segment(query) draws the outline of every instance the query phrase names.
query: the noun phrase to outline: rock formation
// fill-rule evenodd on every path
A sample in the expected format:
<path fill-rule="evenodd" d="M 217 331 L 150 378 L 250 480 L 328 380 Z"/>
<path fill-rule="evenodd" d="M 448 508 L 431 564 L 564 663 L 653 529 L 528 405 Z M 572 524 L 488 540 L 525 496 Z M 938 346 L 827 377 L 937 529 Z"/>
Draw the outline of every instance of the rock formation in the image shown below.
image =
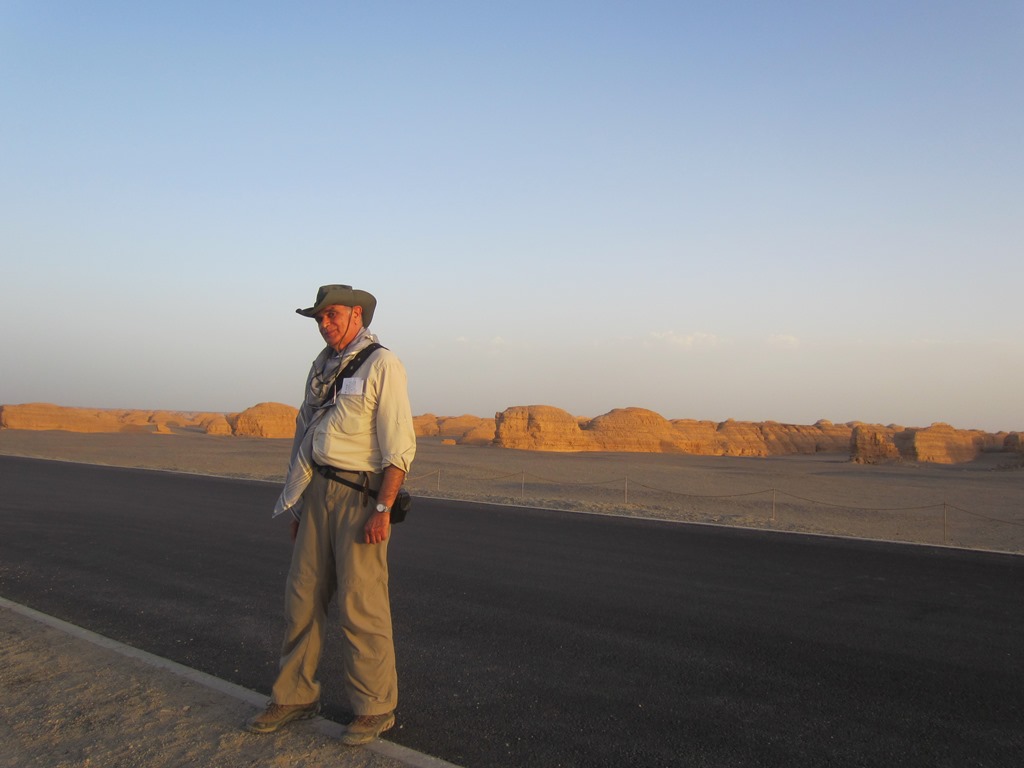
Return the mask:
<path fill-rule="evenodd" d="M 30 403 L 16 406 L 0 406 L 0 428 L 42 430 L 58 430 L 91 433 L 125 431 L 133 427 L 143 428 L 151 424 L 149 412 L 125 410 L 110 410 L 71 408 L 44 403 Z"/>
<path fill-rule="evenodd" d="M 456 417 L 438 417 L 432 414 L 425 414 L 413 418 L 415 432 L 418 437 L 442 437 L 445 444 L 491 445 L 495 436 L 495 419 L 467 415 Z"/>
<path fill-rule="evenodd" d="M 827 452 L 847 455 L 855 462 L 870 463 L 901 460 L 937 463 L 970 462 L 982 453 L 1001 451 L 1024 454 L 1024 436 L 1018 432 L 988 433 L 976 430 L 958 430 L 941 422 L 922 429 L 854 423 L 836 424 L 823 419 L 810 426 L 765 422 L 667 420 L 655 411 L 634 407 L 616 409 L 595 418 L 578 417 L 553 406 L 536 405 L 511 407 L 489 419 L 470 415 L 443 417 L 427 414 L 413 418 L 417 436 L 439 438 L 446 444 L 491 445 L 508 448 L 547 451 L 653 452 L 756 457 Z M 0 428 L 89 432 L 147 431 L 172 435 L 175 429 L 190 429 L 214 435 L 289 439 L 293 436 L 297 409 L 280 403 L 261 403 L 237 414 L 71 408 L 42 403 L 0 406 Z"/>
<path fill-rule="evenodd" d="M 297 411 L 294 407 L 279 403 L 268 402 L 258 404 L 236 415 L 232 421 L 229 417 L 228 421 L 232 424 L 232 432 L 236 436 L 272 438 L 292 438 L 295 434 Z"/>
<path fill-rule="evenodd" d="M 428 413 L 420 416 L 415 416 L 413 419 L 415 434 L 419 437 L 434 437 L 439 435 L 438 418 L 433 414 Z"/>
<path fill-rule="evenodd" d="M 719 450 L 721 450 L 721 455 L 761 457 L 769 455 L 769 451 L 759 424 L 748 422 L 738 422 L 730 419 L 719 424 L 717 432 Z"/>
<path fill-rule="evenodd" d="M 680 453 L 700 455 L 721 455 L 723 452 L 718 434 L 719 424 L 713 421 L 684 419 L 672 420 L 674 436 L 674 443 Z"/>
<path fill-rule="evenodd" d="M 771 421 L 762 423 L 762 432 L 769 455 L 804 454 L 843 452 L 848 451 L 853 428 L 850 424 L 837 425 L 827 420 L 820 420 L 811 426 L 781 424 Z"/>
<path fill-rule="evenodd" d="M 228 436 L 232 435 L 232 428 L 224 414 L 207 414 L 198 420 L 198 426 L 206 433 L 212 435 Z"/>
<path fill-rule="evenodd" d="M 850 444 L 850 452 L 851 458 L 855 463 L 872 464 L 901 459 L 901 454 L 895 443 L 894 430 L 876 425 L 868 425 L 858 424 L 853 429 Z"/>
<path fill-rule="evenodd" d="M 495 418 L 496 424 L 495 444 L 507 448 L 555 451 L 575 451 L 592 450 L 590 441 L 583 433 L 576 419 L 565 411 L 550 406 L 535 405 L 513 407 L 497 414 Z"/>
<path fill-rule="evenodd" d="M 709 421 L 681 420 L 670 421 L 650 410 L 635 407 L 618 409 L 590 420 L 579 419 L 559 409 L 548 406 L 521 406 L 496 414 L 496 444 L 505 447 L 557 451 L 609 451 L 682 453 L 703 455 L 760 456 L 848 451 L 852 427 L 822 420 L 811 426 L 789 425 L 772 422 L 758 423 L 729 420 L 719 423 Z"/>
<path fill-rule="evenodd" d="M 971 461 L 981 453 L 984 446 L 984 441 L 980 433 L 974 431 L 958 430 L 947 424 L 937 423 L 923 429 L 907 430 L 910 434 L 907 447 L 903 453 L 905 457 L 916 461 L 947 464 Z"/>
<path fill-rule="evenodd" d="M 988 433 L 977 430 L 959 430 L 947 424 L 937 422 L 926 428 L 882 427 L 875 425 L 860 425 L 855 428 L 850 447 L 851 460 L 860 463 L 875 463 L 891 460 L 905 460 L 931 463 L 952 464 L 972 461 L 984 452 L 1010 452 L 1018 450 L 1015 446 L 1020 444 L 1020 433 Z"/>
<path fill-rule="evenodd" d="M 161 434 L 172 434 L 175 429 L 189 429 L 215 435 L 232 435 L 240 421 L 242 435 L 266 437 L 292 437 L 297 409 L 277 404 L 260 404 L 240 414 L 198 413 L 167 411 L 93 409 L 68 407 L 42 403 L 25 404 L 0 406 L 0 428 L 43 431 L 50 430 L 90 433 L 113 433 L 131 431 L 148 431 Z M 282 427 L 283 420 L 290 421 L 287 431 Z"/>
<path fill-rule="evenodd" d="M 758 457 L 780 455 L 827 453 L 844 454 L 861 463 L 900 460 L 939 463 L 971 462 L 983 451 L 1017 451 L 1021 443 L 1018 433 L 987 433 L 975 430 L 957 430 L 943 423 L 922 429 L 852 423 L 839 425 L 823 419 L 812 425 L 793 425 L 769 421 L 761 423 L 728 420 L 720 423 L 690 420 L 668 421 L 655 412 L 640 408 L 617 409 L 588 421 L 549 406 L 518 406 L 497 414 L 495 444 L 503 447 L 553 451 L 677 452 L 690 454 Z"/>
<path fill-rule="evenodd" d="M 459 444 L 488 445 L 493 442 L 495 435 L 495 420 L 468 415 L 463 415 L 458 417 L 442 417 L 437 420 L 438 428 L 438 434 L 444 438 L 453 439 Z"/>
<path fill-rule="evenodd" d="M 578 430 L 587 443 L 586 450 L 640 452 L 676 452 L 674 429 L 669 421 L 656 412 L 635 407 L 614 410 L 593 419 L 582 429 Z"/>
<path fill-rule="evenodd" d="M 458 440 L 460 444 L 485 446 L 493 444 L 495 436 L 495 424 L 493 419 L 485 419 L 478 425 L 466 431 Z"/>

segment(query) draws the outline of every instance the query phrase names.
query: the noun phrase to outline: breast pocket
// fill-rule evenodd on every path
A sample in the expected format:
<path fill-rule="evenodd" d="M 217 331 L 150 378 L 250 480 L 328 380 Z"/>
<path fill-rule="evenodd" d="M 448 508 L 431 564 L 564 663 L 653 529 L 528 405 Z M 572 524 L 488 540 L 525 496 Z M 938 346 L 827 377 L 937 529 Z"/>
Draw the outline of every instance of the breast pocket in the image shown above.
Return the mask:
<path fill-rule="evenodd" d="M 347 393 L 343 391 L 339 391 L 335 406 L 329 420 L 331 429 L 348 436 L 354 436 L 366 433 L 372 429 L 372 414 L 367 398 L 361 390 L 357 392 Z"/>

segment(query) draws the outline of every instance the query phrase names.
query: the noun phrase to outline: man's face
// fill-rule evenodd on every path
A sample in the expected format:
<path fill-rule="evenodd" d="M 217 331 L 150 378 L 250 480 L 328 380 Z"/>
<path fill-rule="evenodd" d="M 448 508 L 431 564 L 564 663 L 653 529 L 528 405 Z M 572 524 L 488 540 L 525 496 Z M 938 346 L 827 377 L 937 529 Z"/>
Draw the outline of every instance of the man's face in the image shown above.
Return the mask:
<path fill-rule="evenodd" d="M 361 307 L 349 307 L 342 305 L 331 305 L 315 315 L 320 333 L 326 344 L 339 352 L 347 346 L 356 335 L 361 328 Z"/>

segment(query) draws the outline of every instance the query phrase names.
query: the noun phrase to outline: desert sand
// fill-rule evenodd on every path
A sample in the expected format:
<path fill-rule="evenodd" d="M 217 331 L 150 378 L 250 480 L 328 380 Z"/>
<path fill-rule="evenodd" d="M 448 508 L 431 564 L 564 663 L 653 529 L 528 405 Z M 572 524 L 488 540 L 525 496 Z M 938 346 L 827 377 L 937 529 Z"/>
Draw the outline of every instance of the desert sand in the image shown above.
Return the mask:
<path fill-rule="evenodd" d="M 183 766 L 214 766 L 221 768 L 332 766 L 339 768 L 443 768 L 448 764 L 381 740 L 365 748 L 346 748 L 338 739 L 343 727 L 323 719 L 294 724 L 276 734 L 256 735 L 241 730 L 241 724 L 265 702 L 260 695 L 134 650 L 0 599 L 0 688 L 4 693 L 4 706 L 0 715 L 0 765 L 4 768 L 139 768 L 179 768 Z"/>
<path fill-rule="evenodd" d="M 555 453 L 484 446 L 451 445 L 439 438 L 419 438 L 418 453 L 406 486 L 415 495 L 691 522 L 743 526 L 771 530 L 845 536 L 1018 553 L 1024 552 L 1024 463 L 1017 453 L 983 453 L 974 461 L 948 465 L 908 462 L 874 465 L 855 464 L 846 453 L 757 457 L 734 457 L 652 453 Z M 14 455 L 117 466 L 157 469 L 279 482 L 284 478 L 291 440 L 216 436 L 194 431 L 89 433 L 0 429 L 0 455 Z"/>

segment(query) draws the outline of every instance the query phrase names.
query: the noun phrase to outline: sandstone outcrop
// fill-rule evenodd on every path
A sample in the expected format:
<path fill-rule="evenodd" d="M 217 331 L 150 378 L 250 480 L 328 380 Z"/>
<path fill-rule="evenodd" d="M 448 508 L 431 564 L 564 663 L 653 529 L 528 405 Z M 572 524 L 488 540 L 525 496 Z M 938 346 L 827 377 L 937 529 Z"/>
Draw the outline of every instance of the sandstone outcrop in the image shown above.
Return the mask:
<path fill-rule="evenodd" d="M 618 409 L 589 420 L 576 418 L 564 411 L 548 406 L 521 406 L 496 414 L 497 425 L 495 443 L 503 447 L 558 451 L 609 451 L 682 453 L 703 455 L 758 456 L 848 451 L 852 429 L 849 425 L 836 425 L 824 420 L 810 426 L 780 424 L 775 422 L 758 423 L 729 420 L 719 423 L 709 421 L 681 420 L 670 421 L 653 411 L 635 407 Z"/>
<path fill-rule="evenodd" d="M 858 424 L 853 429 L 850 444 L 850 452 L 851 458 L 855 463 L 871 464 L 902 459 L 894 438 L 894 430 L 876 425 L 868 425 Z"/>
<path fill-rule="evenodd" d="M 494 419 L 482 421 L 478 426 L 468 429 L 458 440 L 458 444 L 486 446 L 493 444 L 496 432 L 495 428 Z"/>
<path fill-rule="evenodd" d="M 941 422 L 922 429 L 854 423 L 836 424 L 823 419 L 811 425 L 680 419 L 670 421 L 651 410 L 634 407 L 616 409 L 595 418 L 578 417 L 553 406 L 536 405 L 511 407 L 489 419 L 475 416 L 438 417 L 430 413 L 413 418 L 417 437 L 440 437 L 444 444 L 493 445 L 507 448 L 550 451 L 652 452 L 755 457 L 826 452 L 844 454 L 856 462 L 869 463 L 903 460 L 946 464 L 972 461 L 983 452 L 1024 453 L 1024 436 L 1019 432 L 988 433 L 976 430 L 959 430 Z M 262 403 L 236 414 L 74 408 L 42 403 L 0 406 L 0 428 L 89 432 L 147 431 L 172 435 L 175 429 L 198 430 L 212 435 L 275 438 L 292 438 L 297 409 L 280 403 Z"/>
<path fill-rule="evenodd" d="M 762 432 L 769 455 L 806 454 L 844 452 L 848 450 L 853 429 L 850 424 L 837 425 L 827 420 L 820 420 L 809 426 L 781 424 L 776 422 L 763 422 Z"/>
<path fill-rule="evenodd" d="M 769 455 L 768 447 L 764 439 L 762 431 L 759 424 L 748 422 L 738 422 L 730 419 L 719 424 L 717 432 L 718 442 L 722 455 L 735 456 L 761 457 Z"/>
<path fill-rule="evenodd" d="M 718 422 L 703 420 L 680 419 L 672 421 L 674 436 L 674 443 L 680 453 L 700 455 L 722 455 L 723 451 L 718 433 Z"/>
<path fill-rule="evenodd" d="M 294 407 L 279 403 L 268 402 L 258 404 L 236 415 L 233 420 L 229 417 L 228 422 L 232 424 L 232 431 L 235 436 L 272 438 L 290 438 L 294 436 L 298 410 Z"/>
<path fill-rule="evenodd" d="M 760 423 L 729 420 L 718 423 L 708 421 L 682 420 L 668 421 L 655 412 L 640 408 L 617 409 L 590 420 L 574 417 L 562 410 L 548 406 L 519 406 L 496 414 L 495 444 L 503 447 L 553 451 L 677 452 L 689 454 L 758 457 L 781 455 L 826 453 L 844 454 L 861 463 L 901 460 L 937 463 L 956 463 L 972 461 L 983 451 L 1019 450 L 1020 440 L 1003 433 L 992 434 L 974 430 L 957 430 L 946 424 L 936 424 L 924 429 L 862 424 L 857 422 L 839 425 L 823 419 L 812 425 L 791 425 L 771 421 Z"/>
<path fill-rule="evenodd" d="M 438 428 L 438 434 L 444 438 L 454 439 L 458 444 L 487 445 L 492 443 L 495 436 L 495 420 L 469 415 L 463 415 L 458 417 L 442 417 L 437 420 Z"/>
<path fill-rule="evenodd" d="M 1015 451 L 1011 438 L 1015 433 L 988 433 L 977 430 L 959 430 L 947 424 L 936 423 L 926 428 L 882 427 L 875 425 L 860 425 L 855 428 L 850 447 L 851 460 L 860 463 L 875 463 L 892 460 L 904 460 L 931 463 L 949 464 L 969 462 L 977 458 L 983 452 Z"/>
<path fill-rule="evenodd" d="M 661 415 L 650 410 L 634 407 L 613 410 L 593 419 L 580 432 L 588 442 L 587 450 L 638 452 L 676 452 L 674 431 L 671 423 Z"/>
<path fill-rule="evenodd" d="M 445 444 L 490 445 L 495 438 L 495 419 L 464 415 L 456 417 L 438 417 L 432 414 L 425 414 L 413 418 L 415 434 L 419 437 L 442 437 Z"/>
<path fill-rule="evenodd" d="M 296 409 L 278 404 L 262 404 L 240 414 L 202 413 L 167 411 L 96 409 L 67 407 L 44 403 L 0 406 L 0 428 L 42 431 L 51 430 L 90 433 L 113 433 L 131 431 L 148 431 L 159 434 L 173 434 L 174 429 L 186 429 L 224 436 L 235 434 L 235 426 L 241 422 L 241 434 L 260 437 L 281 436 L 281 431 L 287 431 L 286 438 L 293 435 Z M 287 430 L 282 427 L 282 418 L 291 420 Z"/>
<path fill-rule="evenodd" d="M 915 461 L 947 464 L 971 461 L 980 454 L 985 444 L 980 433 L 972 431 L 960 431 L 947 424 L 937 423 L 923 429 L 909 430 L 910 434 L 904 456 Z"/>
<path fill-rule="evenodd" d="M 206 414 L 199 418 L 198 423 L 199 428 L 204 432 L 211 435 L 229 436 L 232 435 L 232 428 L 224 414 Z"/>
<path fill-rule="evenodd" d="M 513 407 L 497 414 L 495 418 L 495 444 L 507 448 L 555 451 L 577 451 L 594 450 L 588 437 L 584 435 L 576 418 L 565 411 L 551 406 L 533 405 Z"/>
<path fill-rule="evenodd" d="M 427 414 L 413 417 L 414 430 L 417 437 L 435 437 L 439 435 L 438 417 L 433 414 Z"/>
<path fill-rule="evenodd" d="M 153 428 L 157 423 L 153 418 L 153 412 L 133 410 L 114 410 L 65 407 L 46 403 L 28 403 L 30 404 L 0 406 L 0 428 L 39 430 L 57 430 L 90 433 L 115 432 Z"/>

